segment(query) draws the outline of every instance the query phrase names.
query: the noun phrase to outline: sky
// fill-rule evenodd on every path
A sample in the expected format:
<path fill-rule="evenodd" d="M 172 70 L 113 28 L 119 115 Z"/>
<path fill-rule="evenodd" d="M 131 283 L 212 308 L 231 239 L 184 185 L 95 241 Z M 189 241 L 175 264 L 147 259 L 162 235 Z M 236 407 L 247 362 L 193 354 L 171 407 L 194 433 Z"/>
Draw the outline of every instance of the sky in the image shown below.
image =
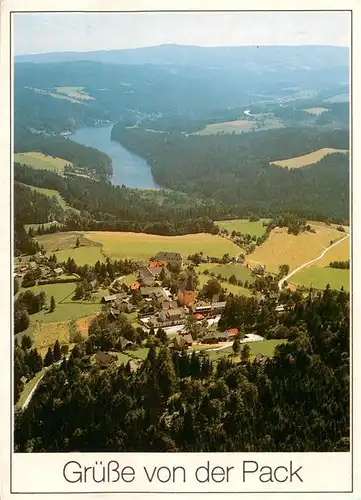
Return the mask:
<path fill-rule="evenodd" d="M 37 13 L 13 14 L 14 43 L 16 55 L 33 53 L 106 50 L 144 47 L 170 43 L 184 45 L 217 46 L 265 45 L 326 45 L 349 46 L 350 40 L 350 14 L 346 12 L 280 12 L 192 13 L 188 12 L 174 13 L 148 13 Z"/>

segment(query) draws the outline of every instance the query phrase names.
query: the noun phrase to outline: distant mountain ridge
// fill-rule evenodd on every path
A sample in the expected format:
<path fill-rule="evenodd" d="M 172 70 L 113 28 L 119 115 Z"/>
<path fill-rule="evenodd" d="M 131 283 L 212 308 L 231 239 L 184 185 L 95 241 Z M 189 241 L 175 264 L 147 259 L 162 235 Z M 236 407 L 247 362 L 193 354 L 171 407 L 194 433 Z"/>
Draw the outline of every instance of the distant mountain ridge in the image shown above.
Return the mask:
<path fill-rule="evenodd" d="M 349 51 L 348 47 L 312 45 L 306 46 L 244 46 L 208 47 L 168 44 L 157 46 L 118 50 L 104 50 L 88 52 L 58 52 L 39 54 L 32 54 L 15 56 L 15 62 L 50 63 L 74 61 L 94 61 L 109 64 L 143 65 L 147 64 L 180 66 L 229 67 L 229 65 L 242 66 L 250 70 L 272 66 L 276 68 L 290 66 L 296 69 L 319 69 L 333 67 L 344 67 L 349 65 Z"/>

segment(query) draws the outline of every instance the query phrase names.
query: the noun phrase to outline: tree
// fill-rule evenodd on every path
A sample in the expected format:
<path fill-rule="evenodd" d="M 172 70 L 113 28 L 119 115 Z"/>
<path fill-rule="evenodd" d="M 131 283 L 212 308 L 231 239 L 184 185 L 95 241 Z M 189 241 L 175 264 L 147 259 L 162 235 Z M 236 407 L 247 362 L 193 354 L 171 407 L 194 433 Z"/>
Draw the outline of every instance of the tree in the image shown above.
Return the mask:
<path fill-rule="evenodd" d="M 51 347 L 49 347 L 44 359 L 44 365 L 45 367 L 49 366 L 54 363 L 54 358 L 53 353 Z"/>
<path fill-rule="evenodd" d="M 24 350 L 30 349 L 32 345 L 32 341 L 30 337 L 27 335 L 23 335 L 21 341 L 21 348 Z"/>
<path fill-rule="evenodd" d="M 14 278 L 14 295 L 16 295 L 18 293 L 19 289 L 19 282 L 17 278 Z"/>
<path fill-rule="evenodd" d="M 236 285 L 237 283 L 237 279 L 235 275 L 236 274 L 232 274 L 229 278 L 229 280 L 228 280 L 230 284 Z"/>
<path fill-rule="evenodd" d="M 56 305 L 54 296 L 51 296 L 50 305 L 50 312 L 53 312 L 55 309 Z"/>
<path fill-rule="evenodd" d="M 55 344 L 54 345 L 53 353 L 54 361 L 59 361 L 61 358 L 61 350 L 59 340 L 56 340 Z"/>
<path fill-rule="evenodd" d="M 238 337 L 236 337 L 233 343 L 232 348 L 235 355 L 238 355 L 240 351 L 241 347 L 240 341 Z"/>
<path fill-rule="evenodd" d="M 80 241 L 79 237 L 77 237 L 76 242 L 76 247 L 77 249 L 80 245 Z"/>
<path fill-rule="evenodd" d="M 249 361 L 250 357 L 250 349 L 249 345 L 245 344 L 244 344 L 241 351 L 241 359 L 242 363 L 246 363 Z"/>
<path fill-rule="evenodd" d="M 220 294 L 222 290 L 222 286 L 216 278 L 212 278 L 207 282 L 203 289 L 203 293 L 205 297 L 212 299 L 214 295 Z"/>

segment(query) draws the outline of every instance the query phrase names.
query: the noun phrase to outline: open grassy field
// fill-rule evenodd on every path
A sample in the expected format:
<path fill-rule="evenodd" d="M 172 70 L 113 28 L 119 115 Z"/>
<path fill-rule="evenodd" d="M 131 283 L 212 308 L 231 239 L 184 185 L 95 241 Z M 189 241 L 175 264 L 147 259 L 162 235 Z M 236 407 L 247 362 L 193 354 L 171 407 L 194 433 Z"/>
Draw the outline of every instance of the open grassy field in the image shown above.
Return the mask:
<path fill-rule="evenodd" d="M 64 171 L 64 166 L 72 163 L 61 158 L 49 156 L 43 154 L 39 152 L 26 152 L 24 153 L 15 153 L 14 158 L 15 162 L 21 163 L 37 169 L 42 169 L 54 171 L 54 170 L 60 173 Z"/>
<path fill-rule="evenodd" d="M 350 291 L 350 270 L 344 269 L 338 269 L 326 267 L 309 267 L 301 270 L 289 279 L 291 282 L 297 285 L 301 285 L 322 290 L 329 284 L 332 289 L 340 290 L 343 285 L 345 291 Z"/>
<path fill-rule="evenodd" d="M 246 343 L 250 348 L 250 353 L 251 357 L 261 354 L 265 356 L 272 357 L 276 346 L 285 342 L 287 340 L 279 339 L 272 339 L 266 340 Z M 233 355 L 233 351 L 232 346 L 226 349 L 218 350 L 211 350 L 207 352 L 211 360 L 215 361 L 221 358 L 226 356 Z"/>
<path fill-rule="evenodd" d="M 101 298 L 109 292 L 106 290 L 102 290 L 92 295 L 91 300 L 87 301 L 83 300 L 73 301 L 72 299 L 76 285 L 76 283 L 61 283 L 36 286 L 29 289 L 35 293 L 39 293 L 42 289 L 46 294 L 46 301 L 49 306 L 51 296 L 54 296 L 56 304 L 55 310 L 51 313 L 44 310 L 30 316 L 30 324 L 28 329 L 17 336 L 19 341 L 24 334 L 29 335 L 34 341 L 36 347 L 40 350 L 42 355 L 45 355 L 47 348 L 54 345 L 55 341 L 58 340 L 62 343 L 69 343 L 69 334 L 70 322 L 74 320 L 77 328 L 85 339 L 87 337 L 88 327 L 91 321 L 94 317 L 102 308 Z"/>
<path fill-rule="evenodd" d="M 203 129 L 195 133 L 197 135 L 213 135 L 219 133 L 227 133 L 231 134 L 233 132 L 238 133 L 247 132 L 251 131 L 254 127 L 255 123 L 250 120 L 234 120 L 234 121 L 215 123 L 209 124 Z"/>
<path fill-rule="evenodd" d="M 83 235 L 88 239 L 102 245 L 104 251 L 110 258 L 117 259 L 131 258 L 134 260 L 141 260 L 145 261 L 154 256 L 160 251 L 175 252 L 180 252 L 185 259 L 190 254 L 203 251 L 206 254 L 217 257 L 222 257 L 226 252 L 231 256 L 235 256 L 239 254 L 239 248 L 231 242 L 218 236 L 204 233 L 184 235 L 185 236 L 161 236 L 148 234 L 127 232 L 87 232 Z"/>
<path fill-rule="evenodd" d="M 103 262 L 105 259 L 100 247 L 92 246 L 80 246 L 82 247 L 66 250 L 62 250 L 54 252 L 57 258 L 58 262 L 63 262 L 67 261 L 69 257 L 74 259 L 77 265 L 81 266 L 86 264 L 90 265 L 94 265 L 98 261 Z"/>
<path fill-rule="evenodd" d="M 258 221 L 251 222 L 247 219 L 234 219 L 236 220 L 217 221 L 216 223 L 220 228 L 227 229 L 230 234 L 233 231 L 239 232 L 245 234 L 249 234 L 252 236 L 254 235 L 258 237 L 262 236 L 265 232 L 266 228 L 263 224 L 264 222 L 268 223 L 270 219 L 261 219 Z"/>
<path fill-rule="evenodd" d="M 319 161 L 328 154 L 339 153 L 344 153 L 348 152 L 348 150 L 329 148 L 323 148 L 318 150 L 317 150 L 304 155 L 287 159 L 281 160 L 276 160 L 269 163 L 279 166 L 283 168 L 287 167 L 290 168 L 298 168 L 313 164 Z"/>
<path fill-rule="evenodd" d="M 140 347 L 140 348 L 133 350 L 129 350 L 125 351 L 125 354 L 131 358 L 135 358 L 139 359 L 144 360 L 147 358 L 149 352 L 149 348 L 145 347 Z"/>
<path fill-rule="evenodd" d="M 250 266 L 258 264 L 262 264 L 266 265 L 266 271 L 274 273 L 278 272 L 280 264 L 288 264 L 291 270 L 320 255 L 323 250 L 328 247 L 331 240 L 335 241 L 344 235 L 332 227 L 324 225 L 325 226 L 312 226 L 316 233 L 301 233 L 296 236 L 287 233 L 287 228 L 277 228 L 272 231 L 268 239 L 251 254 L 246 257 L 246 261 Z"/>
<path fill-rule="evenodd" d="M 249 289 L 235 285 L 230 284 L 228 282 L 224 283 L 221 283 L 222 287 L 227 291 L 234 294 L 235 295 L 240 295 L 251 296 L 251 293 Z M 207 283 L 210 278 L 211 280 L 211 276 L 202 274 L 198 274 L 199 280 L 199 289 L 203 287 L 203 285 Z"/>
<path fill-rule="evenodd" d="M 316 262 L 315 265 L 317 267 L 328 267 L 329 263 L 333 261 L 346 261 L 350 259 L 350 247 L 351 241 L 349 237 L 328 251 L 323 258 Z M 340 236 L 345 236 L 340 231 Z"/>
<path fill-rule="evenodd" d="M 325 112 L 329 111 L 329 109 L 328 108 L 317 107 L 313 108 L 309 108 L 302 110 L 312 115 L 314 115 L 318 116 Z"/>
<path fill-rule="evenodd" d="M 255 119 L 243 119 L 217 123 L 213 123 L 209 124 L 203 129 L 194 133 L 194 135 L 212 135 L 221 133 L 222 134 L 230 134 L 234 133 L 237 134 L 259 130 L 263 130 L 279 128 L 283 128 L 284 124 L 278 118 L 258 115 Z"/>
<path fill-rule="evenodd" d="M 246 281 L 244 280 L 253 281 L 254 279 L 250 269 L 245 266 L 241 264 L 212 264 L 210 263 L 202 266 L 201 270 L 208 269 L 209 273 L 213 272 L 216 276 L 219 274 L 223 277 L 228 278 L 234 274 L 238 280 Z"/>
<path fill-rule="evenodd" d="M 56 92 L 63 95 L 67 96 L 71 98 L 83 100 L 94 100 L 94 97 L 89 96 L 85 91 L 84 93 L 84 87 L 64 86 L 60 86 L 62 87 L 56 87 Z"/>

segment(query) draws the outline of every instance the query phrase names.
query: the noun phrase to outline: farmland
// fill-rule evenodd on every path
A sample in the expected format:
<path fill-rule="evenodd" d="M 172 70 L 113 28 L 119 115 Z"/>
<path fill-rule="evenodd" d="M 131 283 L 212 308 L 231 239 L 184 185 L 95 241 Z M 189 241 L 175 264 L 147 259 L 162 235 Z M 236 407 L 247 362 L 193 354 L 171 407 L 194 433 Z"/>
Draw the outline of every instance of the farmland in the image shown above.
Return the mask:
<path fill-rule="evenodd" d="M 320 255 L 323 250 L 329 246 L 331 240 L 335 241 L 344 235 L 332 227 L 324 225 L 325 226 L 312 226 L 316 233 L 311 233 L 307 232 L 297 235 L 288 234 L 286 228 L 277 228 L 272 231 L 268 239 L 251 254 L 246 257 L 246 262 L 250 265 L 262 264 L 266 265 L 266 271 L 277 274 L 280 264 L 288 264 L 291 270 Z M 326 254 L 327 260 L 330 256 Z"/>
<path fill-rule="evenodd" d="M 247 280 L 249 281 L 253 281 L 252 273 L 250 269 L 240 264 L 224 264 L 226 265 L 218 264 L 214 264 L 211 263 L 207 264 L 202 264 L 197 267 L 197 271 L 201 272 L 207 269 L 211 275 L 213 272 L 216 276 L 220 274 L 222 277 L 229 278 L 230 276 L 235 275 L 237 279 L 243 281 Z"/>
<path fill-rule="evenodd" d="M 245 132 L 249 132 L 257 130 L 263 130 L 279 128 L 283 128 L 284 124 L 279 119 L 266 116 L 259 115 L 252 119 L 241 119 L 227 122 L 213 123 L 209 124 L 203 129 L 193 134 L 198 135 L 233 134 L 240 134 Z"/>
<path fill-rule="evenodd" d="M 35 286 L 30 289 L 33 293 L 45 292 L 47 304 L 49 305 L 51 296 L 54 296 L 56 304 L 56 309 L 52 312 L 44 310 L 30 316 L 30 327 L 24 332 L 19 334 L 19 338 L 25 333 L 32 337 L 37 348 L 44 354 L 49 346 L 53 346 L 57 339 L 64 344 L 69 342 L 69 330 L 71 321 L 76 321 L 76 327 L 84 337 L 87 335 L 87 329 L 90 322 L 96 313 L 100 312 L 102 306 L 101 302 L 101 298 L 108 293 L 105 289 L 93 294 L 90 301 L 80 300 L 74 301 L 72 298 L 76 287 L 76 283 L 59 283 L 53 284 Z"/>
<path fill-rule="evenodd" d="M 299 168 L 313 164 L 318 162 L 328 154 L 339 153 L 345 153 L 349 151 L 342 149 L 326 148 L 321 148 L 321 149 L 314 151 L 304 155 L 292 158 L 281 160 L 276 160 L 269 163 L 276 165 L 283 168 Z"/>
<path fill-rule="evenodd" d="M 74 259 L 77 265 L 82 266 L 86 264 L 90 265 L 94 265 L 98 261 L 103 262 L 105 259 L 101 251 L 101 248 L 96 246 L 80 246 L 82 247 L 65 250 L 54 252 L 57 258 L 58 262 L 66 262 L 69 257 Z"/>
<path fill-rule="evenodd" d="M 343 285 L 345 291 L 350 291 L 350 271 L 347 269 L 338 269 L 326 267 L 309 267 L 301 270 L 289 279 L 291 282 L 297 285 L 301 285 L 322 290 L 329 284 L 333 289 L 340 290 Z"/>
<path fill-rule="evenodd" d="M 218 236 L 204 233 L 194 234 L 190 234 L 182 236 L 163 236 L 140 233 L 124 232 L 84 232 L 85 238 L 94 242 L 102 245 L 103 250 L 111 259 L 119 259 L 130 258 L 134 260 L 147 260 L 160 251 L 173 252 L 180 252 L 185 258 L 190 254 L 200 252 L 217 257 L 222 257 L 226 252 L 231 256 L 237 256 L 239 252 L 238 247 L 231 242 Z"/>
<path fill-rule="evenodd" d="M 70 162 L 61 158 L 44 155 L 43 153 L 37 152 L 26 152 L 24 153 L 17 153 L 13 156 L 15 161 L 21 164 L 25 164 L 29 166 L 37 169 L 41 169 L 55 171 L 58 173 L 63 173 L 65 165 L 70 164 Z"/>
<path fill-rule="evenodd" d="M 216 223 L 219 227 L 223 229 L 227 229 L 230 234 L 233 231 L 239 232 L 243 234 L 249 234 L 252 236 L 260 237 L 264 234 L 266 230 L 266 226 L 262 225 L 265 223 L 269 223 L 269 219 L 261 219 L 258 221 L 250 221 L 247 219 L 237 219 L 233 220 L 217 221 Z"/>
<path fill-rule="evenodd" d="M 56 87 L 56 92 L 59 94 L 67 96 L 71 98 L 83 100 L 94 100 L 94 98 L 90 96 L 84 91 L 84 87 L 64 86 L 60 87 Z"/>
<path fill-rule="evenodd" d="M 327 267 L 331 261 L 345 261 L 350 259 L 350 246 L 351 242 L 349 237 L 334 247 L 327 252 L 324 257 L 315 263 L 315 267 Z M 342 233 L 338 233 L 342 236 Z"/>
<path fill-rule="evenodd" d="M 329 109 L 328 108 L 317 107 L 313 108 L 310 108 L 302 110 L 312 115 L 318 116 L 325 112 L 329 111 Z"/>
<path fill-rule="evenodd" d="M 43 246 L 47 252 L 55 252 L 59 261 L 63 261 L 72 256 L 77 264 L 84 263 L 94 263 L 98 260 L 102 260 L 101 251 L 112 259 L 119 259 L 130 258 L 134 260 L 148 260 L 159 251 L 178 252 L 182 253 L 184 258 L 193 253 L 199 252 L 220 258 L 227 252 L 231 257 L 239 254 L 239 248 L 231 242 L 219 236 L 203 233 L 180 236 L 161 236 L 142 233 L 122 232 L 93 232 L 65 232 L 39 236 L 35 239 Z M 76 241 L 79 236 L 81 247 L 75 249 Z M 92 258 L 92 261 L 86 260 Z"/>

